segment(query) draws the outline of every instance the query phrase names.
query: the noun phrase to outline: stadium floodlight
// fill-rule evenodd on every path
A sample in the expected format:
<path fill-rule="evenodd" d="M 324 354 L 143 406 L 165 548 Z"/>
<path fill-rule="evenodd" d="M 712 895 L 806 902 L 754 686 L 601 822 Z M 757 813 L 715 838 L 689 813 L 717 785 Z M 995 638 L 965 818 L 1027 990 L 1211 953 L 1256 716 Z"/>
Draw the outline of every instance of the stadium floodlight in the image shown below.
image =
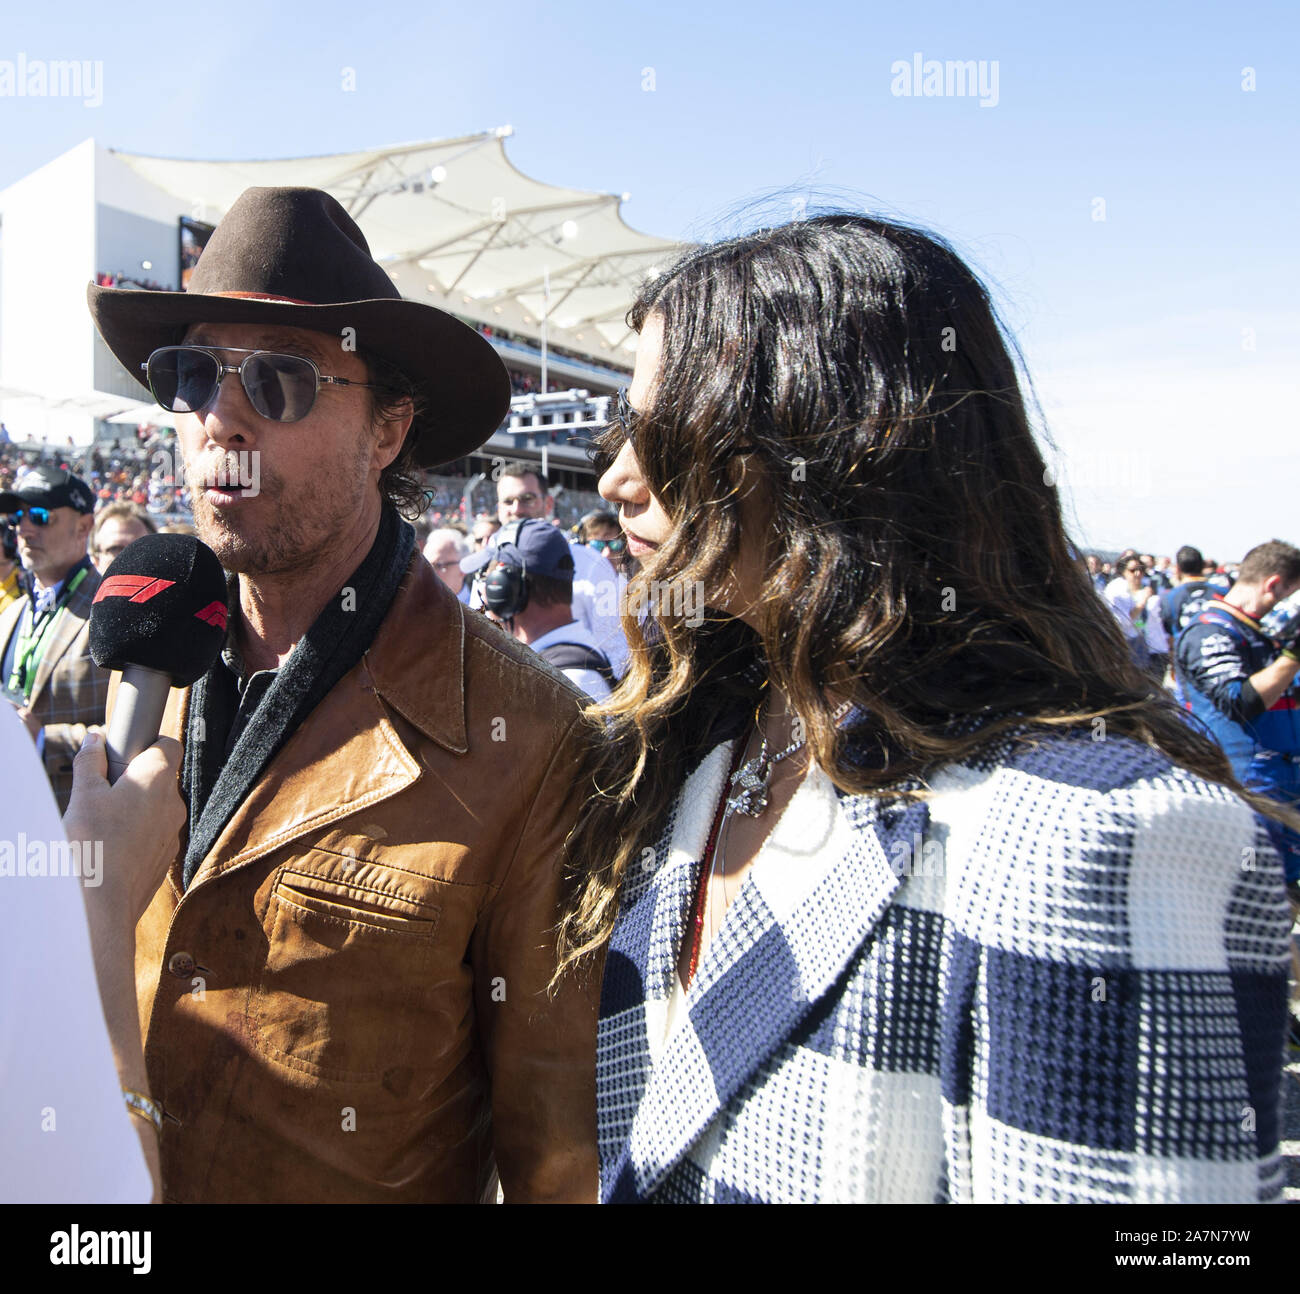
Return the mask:
<path fill-rule="evenodd" d="M 562 222 L 561 230 L 562 236 L 566 239 L 572 239 L 576 237 L 579 232 L 577 222 L 571 219 Z"/>
<path fill-rule="evenodd" d="M 430 183 L 436 186 L 445 181 L 447 174 L 446 168 L 440 165 L 432 167 L 429 173 Z"/>

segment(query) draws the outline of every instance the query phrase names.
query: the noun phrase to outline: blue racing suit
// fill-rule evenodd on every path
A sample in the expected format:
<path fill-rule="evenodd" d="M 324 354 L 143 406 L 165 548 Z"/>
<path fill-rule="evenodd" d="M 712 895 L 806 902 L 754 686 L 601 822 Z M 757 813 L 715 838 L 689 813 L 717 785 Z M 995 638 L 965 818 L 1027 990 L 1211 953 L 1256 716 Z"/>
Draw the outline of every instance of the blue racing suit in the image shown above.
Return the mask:
<path fill-rule="evenodd" d="M 1300 676 L 1267 710 L 1247 679 L 1277 658 L 1280 648 L 1260 630 L 1257 619 L 1215 598 L 1205 603 L 1177 639 L 1175 654 L 1176 668 L 1190 713 L 1206 727 L 1228 756 L 1238 780 L 1249 789 L 1300 808 Z M 1282 858 L 1288 882 L 1300 880 L 1300 834 L 1267 818 L 1264 823 Z"/>

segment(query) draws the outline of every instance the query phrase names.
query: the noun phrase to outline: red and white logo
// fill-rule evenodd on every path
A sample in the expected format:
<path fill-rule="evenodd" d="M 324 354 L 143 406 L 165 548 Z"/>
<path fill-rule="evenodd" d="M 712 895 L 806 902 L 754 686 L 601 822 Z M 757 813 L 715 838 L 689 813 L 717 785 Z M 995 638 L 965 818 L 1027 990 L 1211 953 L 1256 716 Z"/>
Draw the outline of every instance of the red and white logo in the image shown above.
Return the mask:
<path fill-rule="evenodd" d="M 134 603 L 144 603 L 173 585 L 175 581 L 144 575 L 120 574 L 107 577 L 101 583 L 94 599 L 94 604 L 108 597 L 123 597 Z"/>

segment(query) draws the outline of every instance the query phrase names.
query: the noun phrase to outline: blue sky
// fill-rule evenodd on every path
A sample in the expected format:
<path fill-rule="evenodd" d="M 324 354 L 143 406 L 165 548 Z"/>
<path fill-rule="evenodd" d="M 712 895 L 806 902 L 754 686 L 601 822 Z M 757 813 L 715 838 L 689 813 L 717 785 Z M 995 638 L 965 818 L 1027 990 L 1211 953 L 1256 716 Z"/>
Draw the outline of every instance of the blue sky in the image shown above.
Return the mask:
<path fill-rule="evenodd" d="M 1297 6 L 1292 3 L 1096 3 L 1072 7 L 1007 4 L 692 3 L 278 4 L 263 12 L 227 6 L 69 3 L 6 14 L 0 56 L 102 61 L 103 104 L 0 97 L 0 188 L 90 135 L 110 147 L 180 157 L 270 157 L 325 153 L 514 125 L 508 153 L 521 170 L 553 183 L 632 194 L 623 215 L 635 227 L 667 237 L 708 238 L 793 205 L 851 205 L 920 222 L 947 236 L 989 281 L 1035 381 L 1081 540 L 1168 552 L 1189 541 L 1226 560 L 1269 536 L 1300 540 L 1286 480 L 1294 478 L 1300 309 L 1297 305 Z M 997 73 L 997 104 L 981 107 L 979 97 L 898 95 L 893 63 L 974 59 Z M 343 68 L 354 68 L 356 91 L 343 91 Z"/>

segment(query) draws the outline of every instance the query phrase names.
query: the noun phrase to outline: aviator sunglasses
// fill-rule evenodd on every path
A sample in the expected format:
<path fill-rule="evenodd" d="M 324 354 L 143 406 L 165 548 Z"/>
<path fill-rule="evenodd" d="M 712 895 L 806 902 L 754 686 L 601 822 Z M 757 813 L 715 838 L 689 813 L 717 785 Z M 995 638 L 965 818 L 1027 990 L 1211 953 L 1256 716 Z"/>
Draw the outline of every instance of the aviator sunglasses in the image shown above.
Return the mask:
<path fill-rule="evenodd" d="M 142 366 L 155 399 L 162 408 L 176 412 L 200 412 L 212 402 L 225 375 L 236 373 L 252 407 L 262 417 L 279 422 L 295 422 L 309 415 L 322 384 L 377 389 L 377 385 L 323 374 L 312 360 L 300 356 L 228 347 L 209 349 L 197 346 L 179 345 L 156 349 Z M 239 365 L 225 364 L 213 350 L 247 355 Z"/>

